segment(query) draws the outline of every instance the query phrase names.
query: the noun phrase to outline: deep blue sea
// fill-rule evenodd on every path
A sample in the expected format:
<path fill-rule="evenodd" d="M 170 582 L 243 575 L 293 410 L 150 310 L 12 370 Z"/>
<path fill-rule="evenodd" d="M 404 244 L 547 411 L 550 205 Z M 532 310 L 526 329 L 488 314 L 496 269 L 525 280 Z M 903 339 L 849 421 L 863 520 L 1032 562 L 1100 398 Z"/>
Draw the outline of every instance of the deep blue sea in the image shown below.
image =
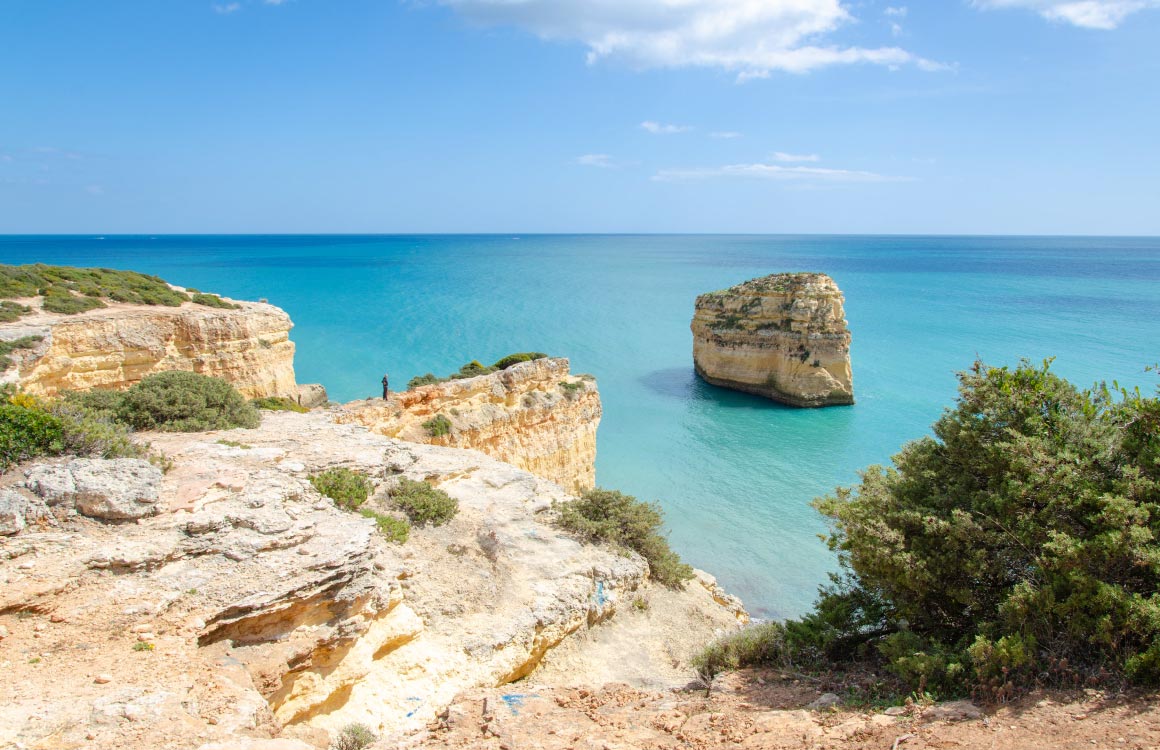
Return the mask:
<path fill-rule="evenodd" d="M 537 350 L 572 358 L 573 371 L 597 375 L 606 413 L 599 431 L 598 482 L 663 504 L 674 547 L 690 562 L 713 573 L 760 617 L 790 617 L 806 610 L 835 561 L 818 538 L 827 528 L 809 504 L 812 498 L 857 479 L 859 468 L 888 459 L 905 441 L 921 436 L 955 396 L 955 373 L 980 358 L 993 365 L 1055 357 L 1055 371 L 1083 385 L 1107 378 L 1153 390 L 1157 378 L 1143 367 L 1160 359 L 1160 239 L 831 236 L 580 236 L 142 236 L 0 237 L 0 263 L 39 262 L 132 269 L 159 275 L 171 282 L 245 299 L 266 298 L 292 314 L 299 382 L 323 382 L 336 401 L 376 394 L 384 370 L 400 386 L 416 373 L 448 373 L 473 358 L 489 363 L 512 351 Z M 832 275 L 846 295 L 857 405 L 799 411 L 703 384 L 693 376 L 689 326 L 695 295 L 770 272 L 817 270 Z"/>

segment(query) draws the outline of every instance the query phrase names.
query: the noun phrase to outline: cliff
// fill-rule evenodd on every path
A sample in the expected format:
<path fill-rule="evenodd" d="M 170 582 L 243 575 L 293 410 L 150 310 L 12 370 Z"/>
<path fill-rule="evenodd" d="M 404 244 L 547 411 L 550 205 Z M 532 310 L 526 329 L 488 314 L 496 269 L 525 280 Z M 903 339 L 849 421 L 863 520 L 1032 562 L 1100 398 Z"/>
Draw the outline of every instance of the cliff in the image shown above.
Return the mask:
<path fill-rule="evenodd" d="M 552 682 L 538 677 L 565 645 L 565 664 L 587 665 L 607 642 L 629 644 L 632 658 L 602 659 L 598 676 L 661 688 L 688 682 L 687 656 L 714 633 L 738 626 L 745 614 L 704 577 L 675 592 L 649 583 L 647 564 L 637 555 L 579 543 L 549 523 L 551 503 L 569 499 L 558 486 L 475 452 L 398 442 L 354 425 L 337 425 L 325 411 L 307 413 L 266 413 L 259 429 L 220 433 L 147 435 L 174 463 L 165 475 L 138 460 L 63 459 L 30 464 L 0 476 L 0 521 L 11 520 L 0 542 L 0 645 L 6 677 L 0 684 L 0 746 L 143 748 L 279 748 L 286 750 L 326 748 L 341 728 L 357 720 L 384 736 L 382 747 L 399 747 L 401 736 L 424 729 L 463 691 L 504 685 L 525 677 L 513 700 Z M 397 477 L 430 480 L 459 501 L 459 514 L 446 526 L 414 529 L 405 545 L 387 543 L 370 519 L 337 507 L 310 486 L 309 475 L 338 465 L 366 471 L 378 489 L 367 503 L 378 508 Z M 594 674 L 581 668 L 556 675 L 558 680 L 589 682 Z"/>
<path fill-rule="evenodd" d="M 70 316 L 42 310 L 40 297 L 16 301 L 33 308 L 33 312 L 10 323 L 0 324 L 0 339 L 9 340 L 29 336 L 42 338 L 29 349 L 19 349 L 9 355 L 16 363 L 0 374 L 0 382 L 13 382 L 31 394 L 51 396 L 63 390 L 124 389 L 155 371 L 188 370 L 229 380 L 245 397 L 282 396 L 297 398 L 298 392 L 293 367 L 294 345 L 289 339 L 291 320 L 283 310 L 265 303 L 235 302 L 239 309 L 223 309 L 188 303 L 175 307 L 110 303 L 105 307 Z"/>
<path fill-rule="evenodd" d="M 390 400 L 370 399 L 347 404 L 335 418 L 340 422 L 361 424 L 382 435 L 409 441 L 477 450 L 574 491 L 592 488 L 595 484 L 596 431 L 603 411 L 595 380 L 587 376 L 572 376 L 567 358 L 545 358 L 518 364 L 491 374 L 419 387 L 405 392 L 392 393 Z M 441 417 L 446 421 L 444 429 L 425 425 Z"/>
<path fill-rule="evenodd" d="M 691 326 L 694 342 L 694 362 L 697 373 L 711 384 L 758 395 L 797 407 L 816 407 L 854 403 L 850 357 L 850 336 L 844 314 L 842 293 L 830 276 L 814 273 L 776 274 L 748 281 L 731 288 L 698 296 Z"/>

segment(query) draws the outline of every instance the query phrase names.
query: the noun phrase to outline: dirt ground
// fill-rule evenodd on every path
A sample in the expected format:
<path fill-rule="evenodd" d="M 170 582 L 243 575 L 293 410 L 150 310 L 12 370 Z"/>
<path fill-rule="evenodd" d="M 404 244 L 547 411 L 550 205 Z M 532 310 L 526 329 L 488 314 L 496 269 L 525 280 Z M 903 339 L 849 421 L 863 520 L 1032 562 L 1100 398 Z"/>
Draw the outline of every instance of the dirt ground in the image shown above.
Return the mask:
<path fill-rule="evenodd" d="M 1043 692 L 1028 695 L 1008 705 L 981 708 L 967 702 L 881 709 L 805 708 L 820 697 L 808 682 L 772 672 L 749 671 L 719 678 L 707 699 L 703 690 L 643 691 L 612 683 L 600 689 L 512 686 L 464 695 L 427 732 L 408 741 L 385 740 L 378 747 L 471 748 L 506 750 L 595 750 L 756 748 L 774 750 L 851 750 L 855 748 L 880 748 L 884 750 L 1027 750 L 1031 749 L 1072 750 L 1096 748 L 1147 750 L 1160 749 L 1160 695 L 1142 693 L 1111 695 L 1095 691 Z"/>

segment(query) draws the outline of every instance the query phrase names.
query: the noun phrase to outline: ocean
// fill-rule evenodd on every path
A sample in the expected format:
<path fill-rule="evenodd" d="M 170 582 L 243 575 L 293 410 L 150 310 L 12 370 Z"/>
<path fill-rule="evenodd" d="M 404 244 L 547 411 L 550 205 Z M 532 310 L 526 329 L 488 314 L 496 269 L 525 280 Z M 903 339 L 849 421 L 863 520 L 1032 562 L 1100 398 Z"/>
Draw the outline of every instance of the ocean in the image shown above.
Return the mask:
<path fill-rule="evenodd" d="M 1160 360 L 1160 238 L 836 236 L 522 236 L 14 236 L 0 237 L 0 262 L 104 266 L 154 273 L 174 283 L 244 299 L 266 298 L 293 316 L 298 382 L 322 382 L 336 401 L 375 395 L 384 371 L 397 387 L 421 372 L 448 373 L 474 358 L 489 363 L 510 352 L 534 350 L 571 358 L 573 370 L 597 376 L 605 410 L 598 438 L 597 483 L 662 504 L 674 548 L 689 562 L 712 573 L 758 617 L 786 618 L 805 612 L 836 562 L 820 539 L 828 527 L 810 506 L 811 499 L 857 481 L 859 469 L 888 460 L 906 441 L 923 436 L 956 395 L 956 374 L 978 358 L 995 365 L 1055 357 L 1053 370 L 1081 385 L 1111 379 L 1152 392 L 1158 379 L 1143 368 Z M 856 405 L 802 411 L 706 385 L 693 375 L 689 326 L 696 295 L 780 270 L 830 273 L 844 292 L 851 331 Z"/>

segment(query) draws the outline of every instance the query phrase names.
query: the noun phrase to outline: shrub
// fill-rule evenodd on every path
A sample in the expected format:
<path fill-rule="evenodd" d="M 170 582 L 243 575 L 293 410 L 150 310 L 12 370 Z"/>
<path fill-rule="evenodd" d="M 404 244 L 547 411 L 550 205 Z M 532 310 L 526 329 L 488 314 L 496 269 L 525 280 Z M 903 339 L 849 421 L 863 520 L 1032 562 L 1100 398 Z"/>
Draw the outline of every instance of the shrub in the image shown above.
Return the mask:
<path fill-rule="evenodd" d="M 546 358 L 546 354 L 538 352 L 524 352 L 511 354 L 504 357 L 497 361 L 492 367 L 496 370 L 504 370 L 516 364 L 523 362 Z"/>
<path fill-rule="evenodd" d="M 64 289 L 58 289 L 54 287 L 49 289 L 44 295 L 42 306 L 45 311 L 69 315 L 82 313 L 94 309 L 107 307 L 98 297 L 78 296 Z"/>
<path fill-rule="evenodd" d="M 117 412 L 119 420 L 138 430 L 155 430 L 185 432 L 257 427 L 260 421 L 257 411 L 226 381 L 186 371 L 168 371 L 149 375 L 124 392 L 123 400 Z"/>
<path fill-rule="evenodd" d="M 406 520 L 383 514 L 363 507 L 359 512 L 365 517 L 371 518 L 375 521 L 377 529 L 388 541 L 400 544 L 405 543 L 409 537 L 410 525 Z"/>
<path fill-rule="evenodd" d="M 407 389 L 410 390 L 427 385 L 435 384 L 445 382 L 430 372 L 423 375 L 416 376 L 409 380 L 407 385 Z"/>
<path fill-rule="evenodd" d="M 351 510 L 356 510 L 364 503 L 373 491 L 373 485 L 365 473 L 344 467 L 331 468 L 309 478 L 310 483 L 323 495 L 334 500 L 338 506 Z"/>
<path fill-rule="evenodd" d="M 844 574 L 822 589 L 814 611 L 785 625 L 790 657 L 812 656 L 828 664 L 876 659 L 913 689 L 950 695 L 973 691 L 987 698 L 1004 699 L 1036 682 L 1072 685 L 1124 678 L 1141 683 L 1160 683 L 1160 416 L 1160 400 L 1102 385 L 1083 392 L 1050 372 L 1049 362 L 1040 367 L 1024 362 L 1014 369 L 976 366 L 960 375 L 959 401 L 934 424 L 933 435 L 905 445 L 888 468 L 870 467 L 857 485 L 815 502 L 834 525 L 828 544 L 837 551 Z"/>
<path fill-rule="evenodd" d="M 31 312 L 31 308 L 8 300 L 2 300 L 0 303 L 0 323 L 14 322 L 20 317 Z"/>
<path fill-rule="evenodd" d="M 577 382 L 561 381 L 559 385 L 563 391 L 566 399 L 573 401 L 579 397 L 580 393 L 586 390 L 586 386 L 584 382 Z"/>
<path fill-rule="evenodd" d="M 330 750 L 361 750 L 377 741 L 378 737 L 369 727 L 360 723 L 352 723 L 345 726 L 331 744 Z"/>
<path fill-rule="evenodd" d="M 485 366 L 477 360 L 474 360 L 462 366 L 457 373 L 450 376 L 450 379 L 464 379 L 487 374 L 494 372 L 496 368 Z"/>
<path fill-rule="evenodd" d="M 10 403 L 0 404 L 0 471 L 6 471 L 13 464 L 33 457 L 60 454 L 64 449 L 64 427 L 61 420 L 41 408 Z"/>
<path fill-rule="evenodd" d="M 711 682 L 714 677 L 722 672 L 750 666 L 765 665 L 787 666 L 789 659 L 785 627 L 781 623 L 769 622 L 749 627 L 718 639 L 691 658 L 690 665 L 704 681 Z"/>
<path fill-rule="evenodd" d="M 228 302 L 224 300 L 219 296 L 215 294 L 202 293 L 198 293 L 192 294 L 191 301 L 196 304 L 214 308 L 227 309 L 240 309 L 240 305 Z"/>
<path fill-rule="evenodd" d="M 297 413 L 307 413 L 309 410 L 288 397 L 271 396 L 251 400 L 251 405 L 260 410 L 277 411 L 289 411 Z"/>
<path fill-rule="evenodd" d="M 62 441 L 62 452 L 70 455 L 91 456 L 106 458 L 148 458 L 153 461 L 147 446 L 134 442 L 127 427 L 117 421 L 112 413 L 99 409 L 90 408 L 69 399 L 60 399 L 48 405 L 48 411 L 61 422 L 63 432 Z"/>
<path fill-rule="evenodd" d="M 391 500 L 393 505 L 407 515 L 412 524 L 422 526 L 427 525 L 440 526 L 451 520 L 458 513 L 458 501 L 443 491 L 434 487 L 425 481 L 416 481 L 402 478 L 396 488 L 391 491 Z"/>
<path fill-rule="evenodd" d="M 431 437 L 438 437 L 450 434 L 453 426 L 451 422 L 446 416 L 440 414 L 429 420 L 421 424 Z"/>
<path fill-rule="evenodd" d="M 36 344 L 42 340 L 42 336 L 26 336 L 11 340 L 0 340 L 0 371 L 6 370 L 15 363 L 10 357 L 6 356 L 16 350 L 33 348 Z"/>
<path fill-rule="evenodd" d="M 659 533 L 664 519 L 659 505 L 640 501 L 632 496 L 616 491 L 597 488 L 586 492 L 580 499 L 571 502 L 555 504 L 558 525 L 588 541 L 610 544 L 637 552 L 648 562 L 652 578 L 663 585 L 677 587 L 693 576 L 692 568 L 682 562 L 677 554 L 671 550 L 665 537 Z"/>
<path fill-rule="evenodd" d="M 45 297 L 44 308 L 52 311 L 71 314 L 103 306 L 102 298 L 135 304 L 177 306 L 188 300 L 188 296 L 171 288 L 160 278 L 135 272 L 98 268 L 81 268 L 36 264 L 22 266 L 0 265 L 0 298 L 14 298 L 41 295 Z"/>

